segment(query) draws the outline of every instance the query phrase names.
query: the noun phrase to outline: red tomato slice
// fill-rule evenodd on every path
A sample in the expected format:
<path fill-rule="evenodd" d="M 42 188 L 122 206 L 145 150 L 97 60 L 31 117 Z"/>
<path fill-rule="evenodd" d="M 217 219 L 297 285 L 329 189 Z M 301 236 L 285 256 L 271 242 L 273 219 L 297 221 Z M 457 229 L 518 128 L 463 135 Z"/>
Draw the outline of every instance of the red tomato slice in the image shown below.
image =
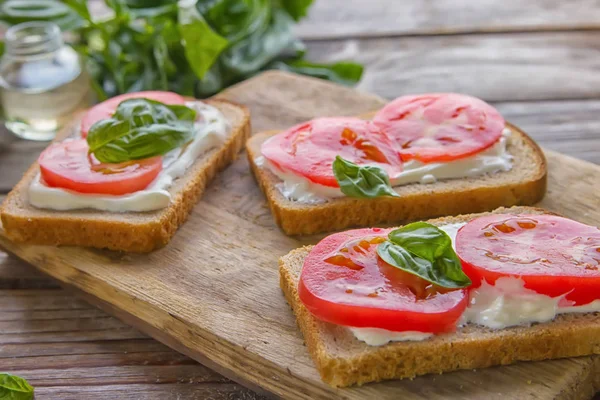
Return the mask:
<path fill-rule="evenodd" d="M 400 97 L 390 103 L 377 113 L 373 120 L 378 125 L 396 142 L 403 160 L 416 159 L 425 163 L 450 161 L 470 156 L 488 148 L 500 139 L 505 122 L 497 110 L 482 100 L 465 95 L 449 93 L 447 94 L 432 94 Z"/>
<path fill-rule="evenodd" d="M 432 285 L 420 278 L 402 271 L 383 262 L 376 253 L 377 244 L 382 242 L 392 229 L 373 228 L 353 230 L 328 236 L 316 245 L 304 261 L 298 289 L 300 298 L 309 311 L 319 319 L 332 323 L 346 326 L 379 328 L 393 331 L 446 332 L 455 330 L 457 321 L 467 306 L 468 300 L 467 290 L 463 289 L 443 292 L 432 288 Z"/>
<path fill-rule="evenodd" d="M 332 170 L 332 165 L 337 155 L 359 165 L 375 165 L 384 169 L 393 180 L 402 170 L 402 161 L 394 149 L 391 141 L 380 129 L 370 122 L 356 118 L 320 118 L 295 126 L 288 130 L 272 137 L 263 143 L 261 150 L 264 157 L 277 167 L 284 169 L 305 177 L 315 183 L 332 187 L 339 187 Z"/>
<path fill-rule="evenodd" d="M 84 116 L 81 123 L 81 136 L 86 137 L 91 126 L 96 122 L 103 119 L 107 119 L 111 117 L 120 103 L 125 100 L 133 98 L 146 98 L 152 100 L 159 101 L 165 104 L 185 104 L 185 99 L 178 94 L 170 92 L 158 91 L 142 91 L 144 92 L 128 93 L 111 98 L 92 107 Z"/>
<path fill-rule="evenodd" d="M 474 288 L 479 286 L 483 278 L 492 285 L 499 277 L 520 277 L 525 283 L 525 287 L 546 295 L 554 297 L 566 294 L 566 298 L 578 304 L 586 304 L 600 298 L 600 229 L 564 218 L 550 215 L 520 215 L 496 214 L 478 218 L 470 222 L 459 230 L 456 240 L 456 251 L 463 264 L 464 271 L 472 279 Z"/>
<path fill-rule="evenodd" d="M 117 164 L 102 164 L 92 155 L 88 154 L 89 148 L 85 139 L 78 139 L 53 144 L 43 151 L 38 160 L 42 178 L 48 186 L 67 189 L 82 193 L 98 194 L 121 195 L 141 190 L 147 187 L 156 177 L 162 169 L 162 157 L 156 157 Z"/>

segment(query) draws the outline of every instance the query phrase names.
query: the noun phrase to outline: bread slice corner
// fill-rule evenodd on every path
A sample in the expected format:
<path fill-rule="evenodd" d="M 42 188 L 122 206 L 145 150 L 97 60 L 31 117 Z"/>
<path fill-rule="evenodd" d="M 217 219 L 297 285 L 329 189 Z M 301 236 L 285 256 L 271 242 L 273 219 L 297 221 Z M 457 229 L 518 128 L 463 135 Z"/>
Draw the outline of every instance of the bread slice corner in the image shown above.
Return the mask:
<path fill-rule="evenodd" d="M 209 99 L 203 101 L 219 109 L 230 123 L 231 129 L 227 139 L 223 144 L 201 156 L 169 189 L 172 196 L 171 204 L 164 209 L 147 212 L 132 212 L 116 213 L 88 209 L 67 211 L 44 210 L 31 206 L 28 202 L 28 187 L 39 171 L 37 162 L 31 166 L 22 179 L 8 195 L 0 208 L 0 216 L 5 233 L 10 240 L 21 243 L 48 245 L 71 245 L 141 253 L 149 252 L 167 244 L 180 226 L 185 222 L 189 214 L 208 184 L 218 172 L 228 165 L 235 159 L 250 135 L 250 114 L 246 107 L 224 100 Z"/>
<path fill-rule="evenodd" d="M 268 131 L 253 135 L 246 144 L 247 154 L 252 171 L 265 195 L 276 222 L 287 235 L 304 235 L 339 230 L 357 226 L 369 226 L 384 223 L 404 222 L 413 220 L 468 213 L 489 211 L 502 206 L 507 207 L 518 205 L 533 205 L 542 199 L 546 191 L 547 177 L 547 164 L 542 150 L 528 135 L 515 126 L 507 123 L 507 127 L 511 130 L 512 136 L 507 148 L 514 159 L 513 167 L 510 171 L 477 177 L 445 180 L 430 184 L 415 183 L 396 187 L 399 197 L 381 197 L 373 199 L 339 198 L 320 204 L 307 204 L 289 200 L 283 196 L 276 186 L 282 181 L 266 167 L 257 165 L 256 160 L 261 154 L 261 144 L 280 131 Z M 360 116 L 368 119 L 373 113 Z"/>
<path fill-rule="evenodd" d="M 313 246 L 306 246 L 292 251 L 279 259 L 280 285 L 286 299 L 294 313 L 310 354 L 324 382 L 335 387 L 344 387 L 391 379 L 412 378 L 418 375 L 509 364 L 517 362 L 581 356 L 600 353 L 600 313 L 572 314 L 561 314 L 551 322 L 494 330 L 474 325 L 467 325 L 450 334 L 438 335 L 424 341 L 394 342 L 381 346 L 370 346 L 356 339 L 346 328 L 316 319 L 300 301 L 297 290 L 299 278 L 303 263 Z M 435 219 L 428 222 L 438 225 L 468 221 L 476 217 L 491 213 L 481 213 Z M 531 214 L 549 213 L 537 208 L 526 207 L 499 208 L 492 213 Z"/>

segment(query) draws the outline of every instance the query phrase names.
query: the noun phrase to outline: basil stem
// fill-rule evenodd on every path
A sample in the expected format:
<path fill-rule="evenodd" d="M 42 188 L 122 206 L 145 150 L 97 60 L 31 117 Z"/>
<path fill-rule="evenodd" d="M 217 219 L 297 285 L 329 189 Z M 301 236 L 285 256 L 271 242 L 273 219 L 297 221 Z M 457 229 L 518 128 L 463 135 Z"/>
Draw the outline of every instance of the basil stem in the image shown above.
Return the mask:
<path fill-rule="evenodd" d="M 334 175 L 339 185 L 342 192 L 349 197 L 364 198 L 375 198 L 381 196 L 400 196 L 392 189 L 387 172 L 380 167 L 367 165 L 361 166 L 344 159 L 337 155 L 332 165 Z"/>
<path fill-rule="evenodd" d="M 433 225 L 423 222 L 415 222 L 390 232 L 388 236 L 388 240 L 380 244 L 377 249 L 378 255 L 388 264 L 419 277 L 438 286 L 449 288 L 464 288 L 471 284 L 469 277 L 463 272 L 460 261 L 453 248 L 450 237 L 441 229 Z"/>

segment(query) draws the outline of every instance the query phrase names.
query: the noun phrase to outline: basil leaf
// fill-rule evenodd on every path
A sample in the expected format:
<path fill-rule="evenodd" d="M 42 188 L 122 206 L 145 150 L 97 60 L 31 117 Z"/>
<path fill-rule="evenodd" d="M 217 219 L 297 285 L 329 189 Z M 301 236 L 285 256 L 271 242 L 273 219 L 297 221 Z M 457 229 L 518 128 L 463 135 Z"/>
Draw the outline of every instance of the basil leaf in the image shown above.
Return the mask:
<path fill-rule="evenodd" d="M 301 19 L 306 16 L 308 8 L 309 8 L 313 1 L 314 0 L 281 0 L 282 5 L 289 14 L 293 17 L 295 21 L 299 21 Z"/>
<path fill-rule="evenodd" d="M 360 166 L 344 159 L 337 155 L 332 165 L 334 175 L 341 189 L 342 193 L 350 197 L 363 198 L 373 198 L 381 196 L 391 196 L 398 197 L 399 195 L 392 189 L 389 178 L 385 170 L 376 166 Z"/>
<path fill-rule="evenodd" d="M 168 105 L 148 99 L 129 99 L 120 103 L 111 119 L 99 120 L 91 127 L 88 133 L 87 140 L 90 150 L 100 162 L 114 163 L 147 158 L 164 154 L 176 148 L 193 139 L 194 134 L 193 125 L 197 114 L 194 110 L 182 105 Z"/>
<path fill-rule="evenodd" d="M 439 228 L 424 222 L 417 222 L 405 226 L 389 233 L 388 240 L 380 244 L 377 249 L 378 254 L 384 261 L 390 265 L 417 276 L 436 285 L 447 288 L 462 288 L 470 285 L 471 281 L 462 270 L 461 263 L 452 246 L 451 240 L 447 234 Z"/>
<path fill-rule="evenodd" d="M 182 125 L 155 124 L 149 126 L 132 129 L 126 134 L 97 149 L 93 152 L 97 159 L 102 162 L 111 163 L 118 163 L 132 160 L 143 159 L 164 154 L 192 140 L 194 135 L 193 128 L 193 123 L 188 126 Z"/>
<path fill-rule="evenodd" d="M 206 97 L 268 69 L 282 69 L 346 84 L 357 83 L 363 69 L 359 65 L 344 62 L 327 65 L 304 61 L 305 45 L 294 34 L 294 26 L 307 12 L 314 0 L 104 0 L 111 13 L 100 12 L 101 18 L 94 19 L 85 0 L 0 0 L 0 20 L 10 25 L 31 21 L 50 21 L 57 23 L 86 62 L 92 81 L 92 86 L 101 99 L 128 92 L 147 90 L 168 90 L 189 96 Z"/>
<path fill-rule="evenodd" d="M 6 373 L 0 373 L 0 399 L 15 400 L 28 400 L 33 399 L 34 389 L 24 378 Z"/>
<path fill-rule="evenodd" d="M 415 222 L 398 229 L 392 231 L 388 236 L 390 241 L 398 245 L 408 249 L 412 253 L 417 256 L 432 262 L 443 255 L 446 250 L 451 247 L 452 243 L 450 237 L 442 230 L 432 225 L 425 222 Z"/>
<path fill-rule="evenodd" d="M 363 71 L 362 65 L 351 62 L 339 62 L 331 64 L 315 63 L 299 59 L 288 61 L 277 61 L 272 63 L 267 66 L 268 69 L 276 69 L 311 76 L 349 86 L 356 84 L 361 78 Z"/>
<path fill-rule="evenodd" d="M 205 20 L 195 7 L 196 2 L 192 1 L 182 2 L 179 5 L 178 22 L 186 57 L 193 71 L 198 78 L 201 80 L 230 42 L 227 39 L 215 32 Z"/>

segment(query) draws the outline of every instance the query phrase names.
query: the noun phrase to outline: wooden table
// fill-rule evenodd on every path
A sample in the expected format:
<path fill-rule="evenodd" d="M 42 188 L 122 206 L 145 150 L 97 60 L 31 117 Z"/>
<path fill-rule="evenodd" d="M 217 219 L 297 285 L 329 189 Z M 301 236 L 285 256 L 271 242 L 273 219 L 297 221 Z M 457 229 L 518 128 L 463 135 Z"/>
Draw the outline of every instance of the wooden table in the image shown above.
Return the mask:
<path fill-rule="evenodd" d="M 310 17 L 298 27 L 298 33 L 306 39 L 311 58 L 326 61 L 353 59 L 365 63 L 367 73 L 358 88 L 390 98 L 403 94 L 431 91 L 458 91 L 473 94 L 494 103 L 506 118 L 523 128 L 545 147 L 600 164 L 600 3 L 592 0 L 554 1 L 486 0 L 478 2 L 462 0 L 404 0 L 320 0 L 314 5 Z M 17 259 L 0 252 L 0 369 L 24 376 L 34 385 L 39 399 L 167 399 L 238 398 L 253 399 L 259 396 L 166 347 L 63 291 L 51 280 Z M 15 140 L 2 131 L 0 135 L 0 197 L 11 189 L 45 145 Z"/>

